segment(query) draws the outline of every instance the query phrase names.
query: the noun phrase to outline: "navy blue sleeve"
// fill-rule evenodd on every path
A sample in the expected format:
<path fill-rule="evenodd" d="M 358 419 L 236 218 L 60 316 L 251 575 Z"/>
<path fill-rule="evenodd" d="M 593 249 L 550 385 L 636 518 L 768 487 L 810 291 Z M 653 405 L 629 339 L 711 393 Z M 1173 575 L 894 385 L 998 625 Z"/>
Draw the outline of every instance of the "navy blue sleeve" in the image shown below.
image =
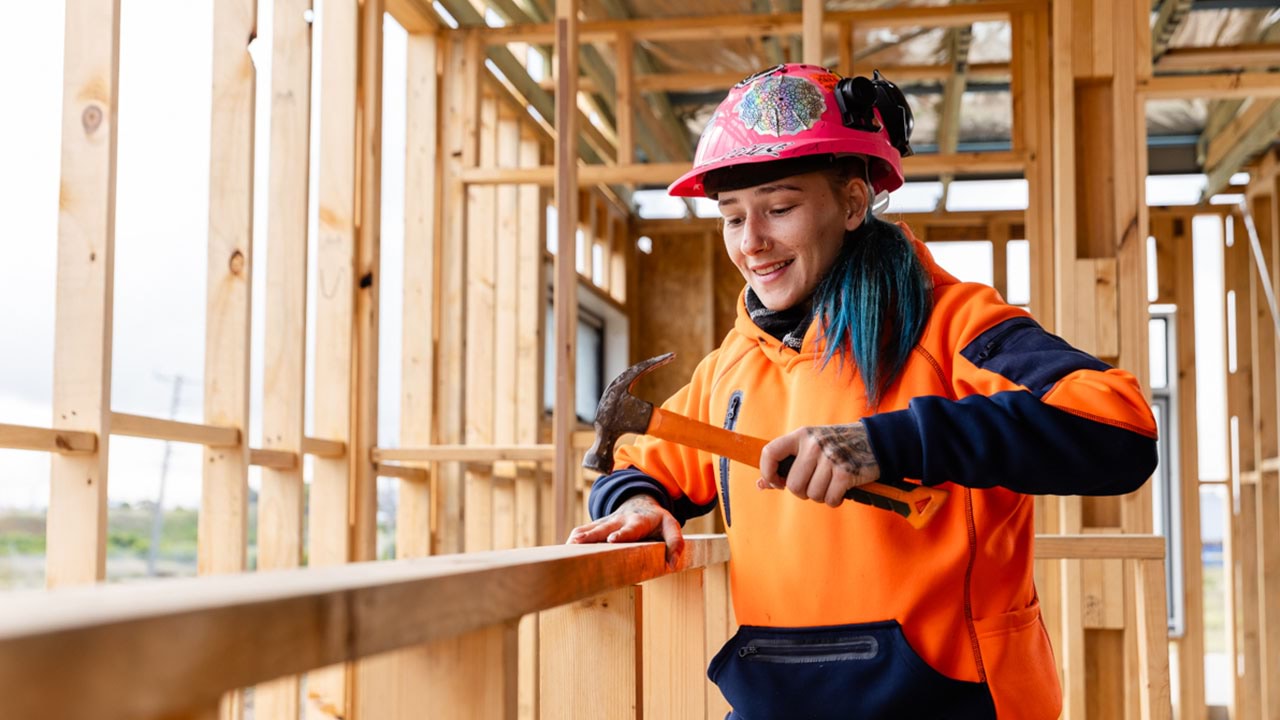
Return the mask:
<path fill-rule="evenodd" d="M 598 478 L 593 484 L 589 497 L 589 512 L 594 521 L 612 513 L 629 498 L 640 493 L 651 495 L 683 525 L 687 520 L 704 515 L 716 507 L 716 498 L 704 505 L 695 504 L 686 497 L 673 500 L 664 486 L 656 480 L 632 466 Z"/>
<path fill-rule="evenodd" d="M 883 478 L 893 480 L 912 478 L 933 486 L 947 481 L 971 488 L 1002 487 L 1027 494 L 1112 495 L 1133 492 L 1149 478 L 1158 460 L 1155 438 L 1105 420 L 1104 413 L 1071 412 L 1041 400 L 1061 380 L 1082 370 L 1101 378 L 1110 366 L 1042 329 L 1032 318 L 1018 317 L 999 322 L 966 344 L 956 362 L 1001 376 L 1018 388 L 957 399 L 933 396 L 914 397 L 907 409 L 870 416 L 863 421 Z"/>
<path fill-rule="evenodd" d="M 956 401 L 934 396 L 913 398 L 908 409 L 868 417 L 863 420 L 884 479 L 914 478 L 929 486 L 949 481 L 970 488 L 1004 487 L 1025 494 L 1088 495 L 1117 495 L 1134 491 L 1143 484 L 1157 465 L 1156 440 L 1132 431 L 1089 420 L 1045 404 L 1028 391 L 1009 391 L 990 396 L 972 396 Z"/>

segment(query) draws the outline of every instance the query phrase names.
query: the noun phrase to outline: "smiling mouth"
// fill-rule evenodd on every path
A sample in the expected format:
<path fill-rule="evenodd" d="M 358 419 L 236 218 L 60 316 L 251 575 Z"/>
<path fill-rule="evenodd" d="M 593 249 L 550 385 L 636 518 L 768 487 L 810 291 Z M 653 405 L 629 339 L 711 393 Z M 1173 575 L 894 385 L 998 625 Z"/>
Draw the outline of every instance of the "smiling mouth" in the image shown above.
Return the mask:
<path fill-rule="evenodd" d="M 793 263 L 795 259 L 790 259 L 768 265 L 751 269 L 754 274 L 758 276 L 767 276 L 772 274 Z"/>

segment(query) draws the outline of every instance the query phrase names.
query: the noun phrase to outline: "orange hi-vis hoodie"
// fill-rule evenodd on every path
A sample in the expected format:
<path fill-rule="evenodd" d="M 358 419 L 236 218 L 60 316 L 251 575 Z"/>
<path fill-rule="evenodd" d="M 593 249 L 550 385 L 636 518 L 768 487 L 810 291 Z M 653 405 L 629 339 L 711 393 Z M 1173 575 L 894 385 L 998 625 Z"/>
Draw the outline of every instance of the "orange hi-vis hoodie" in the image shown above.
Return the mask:
<path fill-rule="evenodd" d="M 1033 494 L 1123 494 L 1140 487 L 1156 465 L 1155 422 L 1137 380 L 1047 333 L 1023 310 L 1007 305 L 990 286 L 959 282 L 936 265 L 924 244 L 911 240 L 932 280 L 934 306 L 921 340 L 878 408 L 868 409 L 863 381 L 853 363 L 834 359 L 823 368 L 820 323 L 812 322 L 798 353 L 752 323 L 740 295 L 737 321 L 720 346 L 700 363 L 689 383 L 662 405 L 667 410 L 754 436 L 773 439 L 800 427 L 864 422 L 884 480 L 914 480 L 950 491 L 950 499 L 928 526 L 918 531 L 897 514 L 848 501 L 835 508 L 779 491 L 756 489 L 759 469 L 649 436 L 616 452 L 615 472 L 596 481 L 590 502 L 593 517 L 607 515 L 634 493 L 651 493 L 682 521 L 720 506 L 727 530 L 734 609 L 741 628 L 712 661 L 708 672 L 734 708 L 732 718 L 1057 718 L 1061 707 L 1060 686 L 1033 583 Z"/>

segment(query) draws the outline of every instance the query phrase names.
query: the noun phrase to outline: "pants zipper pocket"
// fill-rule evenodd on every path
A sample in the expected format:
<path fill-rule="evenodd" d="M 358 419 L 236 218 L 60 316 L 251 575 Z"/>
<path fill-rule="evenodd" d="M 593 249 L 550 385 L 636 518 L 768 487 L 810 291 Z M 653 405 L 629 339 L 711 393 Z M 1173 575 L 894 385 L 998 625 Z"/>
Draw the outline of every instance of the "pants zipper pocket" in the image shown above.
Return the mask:
<path fill-rule="evenodd" d="M 857 636 L 843 640 L 828 642 L 807 642 L 789 639 L 775 638 L 758 638 L 750 641 L 738 650 L 739 657 L 749 661 L 794 664 L 817 663 L 856 660 L 872 660 L 878 655 L 879 643 L 874 636 Z"/>

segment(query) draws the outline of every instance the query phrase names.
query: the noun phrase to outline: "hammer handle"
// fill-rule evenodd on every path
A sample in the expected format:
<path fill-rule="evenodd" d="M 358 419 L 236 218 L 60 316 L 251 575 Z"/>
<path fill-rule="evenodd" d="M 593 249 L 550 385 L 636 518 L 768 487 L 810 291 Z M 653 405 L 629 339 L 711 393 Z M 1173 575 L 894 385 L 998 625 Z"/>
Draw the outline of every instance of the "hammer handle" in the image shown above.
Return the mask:
<path fill-rule="evenodd" d="M 761 453 L 768 441 L 697 421 L 655 407 L 646 434 L 683 445 L 703 450 L 757 468 Z M 902 481 L 883 481 L 865 484 L 851 489 L 845 494 L 846 499 L 897 513 L 902 516 L 916 529 L 924 527 L 942 507 L 948 496 L 947 491 Z M 791 457 L 782 462 L 789 471 Z"/>

